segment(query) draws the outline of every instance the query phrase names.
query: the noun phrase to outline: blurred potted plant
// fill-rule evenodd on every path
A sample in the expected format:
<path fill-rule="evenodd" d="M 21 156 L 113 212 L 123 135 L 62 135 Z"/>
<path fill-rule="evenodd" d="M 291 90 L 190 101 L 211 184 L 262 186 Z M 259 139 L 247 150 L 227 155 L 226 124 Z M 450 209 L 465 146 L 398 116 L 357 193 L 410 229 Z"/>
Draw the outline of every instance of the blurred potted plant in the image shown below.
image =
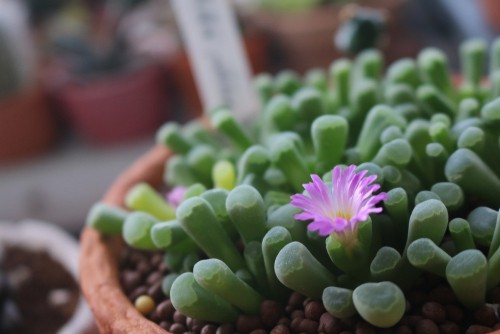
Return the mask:
<path fill-rule="evenodd" d="M 228 110 L 216 110 L 209 118 L 214 134 L 195 121 L 181 128 L 175 123 L 166 124 L 157 134 L 159 145 L 120 176 L 101 202 L 91 209 L 82 239 L 82 287 L 103 333 L 130 333 L 199 332 L 280 333 L 401 332 L 405 333 L 474 332 L 499 332 L 500 234 L 500 172 L 498 163 L 500 127 L 499 62 L 493 61 L 487 86 L 481 79 L 487 51 L 485 42 L 473 39 L 461 47 L 463 81 L 455 86 L 448 70 L 446 56 L 436 48 L 423 49 L 416 60 L 403 58 L 390 66 L 384 76 L 382 54 L 374 49 L 360 53 L 353 62 L 346 59 L 335 60 L 328 72 L 314 71 L 302 79 L 287 72 L 257 77 L 256 84 L 264 106 L 254 125 L 238 124 Z M 500 39 L 492 47 L 491 58 L 500 60 Z M 163 195 L 162 176 L 170 188 L 167 200 Z M 216 141 L 222 133 L 230 143 Z M 129 254 L 131 247 L 142 252 Z M 125 240 L 129 251 L 123 252 Z"/>
<path fill-rule="evenodd" d="M 77 261 L 79 245 L 74 237 L 56 226 L 43 222 L 27 220 L 15 223 L 1 222 L 0 227 L 0 329 L 4 334 L 17 333 L 54 333 L 63 334 L 67 333 L 84 334 L 95 328 L 91 313 L 81 295 L 78 286 Z"/>
<path fill-rule="evenodd" d="M 257 27 L 267 33 L 273 41 L 275 48 L 274 56 L 275 60 L 274 66 L 279 70 L 286 68 L 298 71 L 302 73 L 313 67 L 327 67 L 331 60 L 342 55 L 333 45 L 333 35 L 345 19 L 343 9 L 346 4 L 356 4 L 362 7 L 378 10 L 391 19 L 386 22 L 387 34 L 391 39 L 393 49 L 383 49 L 389 62 L 404 55 L 409 56 L 414 54 L 407 54 L 408 50 L 401 52 L 400 48 L 394 49 L 403 40 L 397 37 L 404 35 L 408 38 L 408 34 L 402 33 L 405 25 L 401 22 L 405 0 L 389 0 L 379 1 L 363 0 L 359 1 L 345 0 L 287 0 L 273 1 L 261 0 L 249 1 L 241 1 L 243 15 L 250 24 Z"/>
<path fill-rule="evenodd" d="M 53 143 L 56 136 L 56 129 L 54 116 L 49 109 L 47 97 L 38 77 L 38 64 L 37 59 L 30 35 L 28 23 L 27 13 L 21 2 L 11 1 L 2 1 L 0 5 L 0 74 L 0 130 L 0 161 L 5 162 L 17 160 L 38 154 L 48 149 Z"/>
<path fill-rule="evenodd" d="M 160 124 L 171 116 L 168 106 L 168 84 L 165 69 L 155 61 L 135 54 L 128 38 L 128 27 L 123 25 L 127 18 L 145 1 L 108 1 L 91 8 L 81 3 L 73 1 L 63 14 L 62 25 L 57 25 L 51 30 L 58 32 L 54 39 L 55 54 L 58 59 L 56 69 L 62 69 L 62 78 L 57 75 L 53 75 L 57 85 L 56 94 L 62 110 L 76 130 L 86 139 L 93 143 L 114 143 L 144 136 L 156 130 Z M 74 29 L 76 35 L 60 29 L 67 25 L 69 20 L 69 27 L 83 25 L 84 29 Z"/>

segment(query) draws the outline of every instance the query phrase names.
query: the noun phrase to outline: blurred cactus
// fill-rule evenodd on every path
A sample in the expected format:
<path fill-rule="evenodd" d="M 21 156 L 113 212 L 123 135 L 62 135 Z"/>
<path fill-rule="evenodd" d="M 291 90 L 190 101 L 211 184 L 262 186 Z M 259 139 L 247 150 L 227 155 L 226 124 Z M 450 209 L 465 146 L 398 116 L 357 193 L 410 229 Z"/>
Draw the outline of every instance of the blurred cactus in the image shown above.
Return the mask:
<path fill-rule="evenodd" d="M 381 74 L 382 60 L 376 51 L 362 53 L 354 60 L 336 60 L 331 66 L 328 79 L 325 72 L 308 73 L 304 80 L 289 71 L 273 76 L 266 74 L 255 79 L 264 107 L 254 122 L 258 127 L 238 124 L 227 110 L 216 110 L 209 119 L 218 133 L 198 127 L 196 136 L 189 130 L 194 125 L 167 124 L 159 131 L 158 140 L 177 153 L 166 165 L 165 182 L 170 186 L 181 184 L 189 187 L 174 217 L 169 204 L 153 190 L 138 192 L 136 187 L 127 197 L 130 209 L 146 211 L 125 214 L 101 205 L 91 211 L 89 224 L 105 233 L 117 232 L 123 219 L 122 236 L 133 247 L 147 249 L 151 247 L 166 250 L 172 273 L 165 278 L 165 291 L 179 310 L 189 316 L 212 321 L 233 321 L 237 314 L 254 315 L 261 300 L 268 299 L 283 303 L 292 290 L 321 302 L 329 313 L 341 318 L 357 314 L 373 325 L 384 328 L 394 326 L 406 312 L 405 294 L 427 273 L 447 282 L 460 302 L 472 311 L 489 302 L 488 293 L 500 284 L 500 164 L 498 160 L 500 153 L 500 98 L 489 93 L 496 87 L 477 79 L 484 65 L 485 44 L 474 40 L 461 48 L 465 84 L 453 87 L 445 55 L 438 49 L 424 49 L 416 60 L 401 60 L 389 66 L 385 75 Z M 195 263 L 192 275 L 180 259 L 201 251 L 208 258 Z M 196 303 L 187 303 L 183 290 L 188 286 Z M 227 291 L 242 291 L 237 297 Z M 496 47 L 491 57 L 499 55 Z M 140 218 L 143 224 L 132 224 Z"/>
<path fill-rule="evenodd" d="M 26 86 L 33 83 L 35 76 L 34 50 L 28 26 L 28 22 L 27 13 L 21 2 L 11 1 L 0 2 L 0 98 L 14 94 Z"/>

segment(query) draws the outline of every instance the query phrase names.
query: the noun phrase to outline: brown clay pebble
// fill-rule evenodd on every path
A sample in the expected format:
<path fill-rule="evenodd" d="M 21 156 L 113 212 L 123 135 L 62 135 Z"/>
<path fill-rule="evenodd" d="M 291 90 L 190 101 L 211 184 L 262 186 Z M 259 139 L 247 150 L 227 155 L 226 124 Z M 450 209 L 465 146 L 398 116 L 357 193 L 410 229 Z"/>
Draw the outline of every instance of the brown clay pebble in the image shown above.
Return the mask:
<path fill-rule="evenodd" d="M 140 283 L 141 281 L 141 274 L 135 271 L 127 270 L 123 271 L 121 275 L 121 279 L 125 292 L 128 293 L 135 289 Z"/>
<path fill-rule="evenodd" d="M 135 289 L 129 294 L 129 299 L 133 301 L 139 297 L 139 296 L 147 294 L 147 287 L 145 286 L 140 286 Z"/>
<path fill-rule="evenodd" d="M 474 317 L 477 321 L 479 325 L 482 325 L 490 327 L 494 326 L 497 322 L 496 317 L 496 311 L 492 306 L 484 305 L 474 312 Z"/>
<path fill-rule="evenodd" d="M 158 281 L 152 285 L 148 288 L 147 293 L 149 295 L 156 301 L 158 301 L 163 300 L 164 296 L 165 296 L 162 290 L 162 281 Z"/>
<path fill-rule="evenodd" d="M 424 319 L 420 316 L 416 315 L 406 315 L 401 319 L 401 323 L 402 325 L 406 325 L 410 327 L 416 327 L 416 326 L 419 322 L 423 320 Z"/>
<path fill-rule="evenodd" d="M 296 308 L 300 307 L 305 299 L 307 298 L 305 297 L 299 293 L 295 292 L 293 292 L 290 296 L 289 298 L 288 305 L 292 306 Z"/>
<path fill-rule="evenodd" d="M 358 334 L 374 334 L 376 333 L 375 328 L 371 325 L 367 323 L 363 322 L 361 322 L 356 325 L 356 329 L 355 333 Z"/>
<path fill-rule="evenodd" d="M 178 323 L 174 323 L 170 326 L 169 330 L 171 333 L 176 334 L 181 334 L 185 332 L 186 331 L 186 327 L 182 324 Z"/>
<path fill-rule="evenodd" d="M 307 297 L 303 300 L 302 305 L 304 308 L 310 301 L 311 303 L 311 298 Z"/>
<path fill-rule="evenodd" d="M 463 319 L 464 315 L 464 310 L 463 312 L 462 308 L 455 304 L 450 304 L 445 306 L 446 315 L 448 320 L 455 323 L 461 323 Z"/>
<path fill-rule="evenodd" d="M 311 301 L 305 306 L 304 310 L 304 314 L 307 319 L 316 320 L 314 321 L 319 321 L 319 320 L 321 316 L 325 311 L 323 304 L 317 301 Z"/>
<path fill-rule="evenodd" d="M 249 333 L 253 331 L 254 330 L 259 329 L 263 327 L 263 326 L 259 316 L 254 316 L 240 315 L 237 320 L 236 327 L 237 331 L 240 333 Z"/>
<path fill-rule="evenodd" d="M 227 323 L 219 326 L 216 331 L 216 334 L 233 334 L 234 332 L 234 328 L 232 324 L 228 323 Z"/>
<path fill-rule="evenodd" d="M 304 318 L 305 315 L 303 310 L 296 310 L 292 312 L 290 316 L 292 319 L 299 318 Z"/>
<path fill-rule="evenodd" d="M 316 321 L 308 319 L 302 319 L 299 324 L 299 328 L 300 332 L 305 333 L 313 334 L 318 332 L 318 329 L 319 323 Z"/>
<path fill-rule="evenodd" d="M 267 334 L 267 331 L 263 329 L 258 329 L 251 331 L 250 334 Z"/>
<path fill-rule="evenodd" d="M 152 256 L 151 255 L 150 261 L 150 265 L 155 268 L 157 268 L 163 261 L 163 255 L 158 253 L 157 253 Z"/>
<path fill-rule="evenodd" d="M 158 270 L 163 274 L 167 273 L 169 271 L 168 268 L 167 264 L 165 262 L 161 262 L 158 267 Z"/>
<path fill-rule="evenodd" d="M 429 299 L 428 295 L 421 291 L 416 290 L 414 291 L 409 291 L 407 295 L 407 298 L 412 306 L 417 307 L 418 307 L 428 301 Z"/>
<path fill-rule="evenodd" d="M 319 332 L 323 332 L 326 334 L 336 334 L 340 332 L 342 328 L 341 323 L 341 321 L 337 318 L 333 317 L 333 316 L 326 312 L 321 315 L 319 322 L 319 329 L 318 327 Z"/>
<path fill-rule="evenodd" d="M 291 322 L 290 327 L 293 332 L 299 332 L 299 327 L 302 320 L 302 318 L 294 318 Z"/>
<path fill-rule="evenodd" d="M 413 334 L 413 332 L 410 328 L 409 326 L 405 325 L 401 325 L 396 329 L 395 334 Z"/>
<path fill-rule="evenodd" d="M 440 285 L 433 289 L 432 289 L 429 295 L 430 299 L 444 305 L 451 304 L 455 303 L 457 300 L 453 292 L 450 287 L 444 285 Z"/>
<path fill-rule="evenodd" d="M 291 322 L 290 318 L 286 317 L 281 317 L 283 318 L 280 318 L 277 324 L 280 325 L 285 325 L 286 327 L 290 327 L 291 323 Z"/>
<path fill-rule="evenodd" d="M 283 317 L 284 313 L 283 307 L 275 301 L 270 300 L 266 300 L 261 303 L 260 310 L 260 314 L 261 320 L 264 326 L 268 327 L 272 327 L 277 324 L 280 318 Z"/>
<path fill-rule="evenodd" d="M 215 325 L 208 324 L 204 326 L 203 327 L 200 332 L 200 334 L 215 334 L 217 329 Z"/>
<path fill-rule="evenodd" d="M 440 330 L 442 334 L 460 334 L 460 328 L 457 324 L 452 322 L 447 321 L 439 325 Z"/>
<path fill-rule="evenodd" d="M 146 280 L 147 285 L 152 285 L 157 282 L 160 281 L 162 281 L 163 277 L 163 276 L 160 272 L 156 271 L 154 271 L 150 274 L 149 274 Z"/>
<path fill-rule="evenodd" d="M 145 261 L 138 263 L 136 268 L 137 272 L 139 272 L 142 276 L 146 276 L 151 271 L 150 267 L 146 261 Z"/>
<path fill-rule="evenodd" d="M 173 315 L 173 318 L 174 322 L 182 324 L 186 324 L 186 316 L 184 315 L 180 312 L 176 310 Z"/>
<path fill-rule="evenodd" d="M 166 330 L 169 330 L 170 326 L 171 328 L 172 323 L 168 321 L 161 321 L 159 324 L 160 327 Z"/>
<path fill-rule="evenodd" d="M 289 328 L 286 326 L 282 324 L 279 324 L 272 329 L 270 333 L 273 334 L 289 334 L 291 333 Z"/>
<path fill-rule="evenodd" d="M 432 320 L 436 323 L 438 324 L 443 323 L 446 319 L 446 312 L 444 307 L 440 304 L 436 302 L 428 302 L 424 303 L 421 310 L 422 314 L 423 317 Z"/>
<path fill-rule="evenodd" d="M 439 328 L 436 324 L 436 323 L 429 319 L 423 319 L 416 324 L 416 326 L 415 330 L 416 334 L 440 334 Z"/>
<path fill-rule="evenodd" d="M 472 325 L 466 330 L 466 334 L 484 334 L 489 333 L 493 330 L 489 327 L 478 325 Z"/>
<path fill-rule="evenodd" d="M 172 302 L 168 299 L 158 304 L 157 309 L 157 313 L 161 319 L 166 320 L 172 320 L 173 314 L 174 316 L 175 309 L 172 304 Z"/>
<path fill-rule="evenodd" d="M 191 326 L 191 328 L 187 327 L 191 330 L 196 332 L 200 332 L 203 327 L 207 325 L 207 322 L 203 320 L 194 319 L 190 318 L 192 319 Z"/>

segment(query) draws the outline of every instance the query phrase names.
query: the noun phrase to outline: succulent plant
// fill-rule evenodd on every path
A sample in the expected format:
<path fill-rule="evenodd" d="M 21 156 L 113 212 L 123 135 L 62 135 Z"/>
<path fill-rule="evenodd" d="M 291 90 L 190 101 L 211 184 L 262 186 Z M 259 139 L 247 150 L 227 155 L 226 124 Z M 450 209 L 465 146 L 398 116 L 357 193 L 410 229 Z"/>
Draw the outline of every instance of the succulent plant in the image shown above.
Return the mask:
<path fill-rule="evenodd" d="M 177 153 L 165 166 L 165 182 L 184 198 L 181 202 L 167 201 L 159 191 L 141 183 L 131 190 L 126 201 L 131 213 L 99 203 L 90 212 L 88 224 L 106 233 L 120 233 L 132 248 L 165 250 L 172 273 L 165 278 L 164 291 L 177 309 L 187 316 L 217 322 L 232 322 L 239 314 L 256 315 L 260 301 L 269 298 L 281 303 L 294 291 L 322 302 L 327 312 L 341 319 L 357 313 L 372 325 L 383 328 L 394 326 L 404 316 L 406 304 L 405 295 L 426 273 L 446 280 L 460 302 L 472 311 L 488 303 L 487 293 L 500 283 L 500 91 L 500 39 L 492 45 L 489 81 L 482 81 L 487 49 L 485 42 L 471 39 L 461 46 L 462 81 L 449 74 L 446 55 L 436 48 L 423 49 L 416 60 L 402 59 L 390 65 L 383 76 L 383 58 L 377 50 L 364 51 L 353 60 L 341 59 L 334 61 L 328 72 L 316 70 L 301 78 L 291 71 L 256 77 L 256 87 L 264 105 L 252 124 L 239 124 L 227 109 L 215 110 L 209 117 L 214 131 L 208 131 L 196 120 L 182 127 L 174 123 L 166 124 L 158 133 L 157 140 Z"/>

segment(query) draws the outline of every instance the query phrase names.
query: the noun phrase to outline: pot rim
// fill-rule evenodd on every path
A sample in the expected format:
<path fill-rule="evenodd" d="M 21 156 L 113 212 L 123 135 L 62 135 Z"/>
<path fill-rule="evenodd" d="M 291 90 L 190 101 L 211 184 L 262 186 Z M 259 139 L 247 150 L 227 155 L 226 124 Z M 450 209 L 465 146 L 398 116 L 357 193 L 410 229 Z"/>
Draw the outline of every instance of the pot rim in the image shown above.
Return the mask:
<path fill-rule="evenodd" d="M 95 230 L 89 227 L 84 227 L 80 237 L 81 244 L 79 264 L 80 268 L 80 283 L 83 294 L 93 314 L 97 325 L 101 333 L 126 334 L 140 333 L 161 334 L 170 333 L 148 319 L 138 312 L 122 291 L 119 279 L 119 274 L 117 265 L 120 252 L 125 245 L 119 236 L 103 237 Z M 164 146 L 159 144 L 151 149 L 138 159 L 128 168 L 118 176 L 104 196 L 102 201 L 108 204 L 125 208 L 124 199 L 126 192 L 138 182 L 146 182 L 154 186 L 160 185 L 162 181 L 163 167 L 165 162 L 173 153 Z"/>

